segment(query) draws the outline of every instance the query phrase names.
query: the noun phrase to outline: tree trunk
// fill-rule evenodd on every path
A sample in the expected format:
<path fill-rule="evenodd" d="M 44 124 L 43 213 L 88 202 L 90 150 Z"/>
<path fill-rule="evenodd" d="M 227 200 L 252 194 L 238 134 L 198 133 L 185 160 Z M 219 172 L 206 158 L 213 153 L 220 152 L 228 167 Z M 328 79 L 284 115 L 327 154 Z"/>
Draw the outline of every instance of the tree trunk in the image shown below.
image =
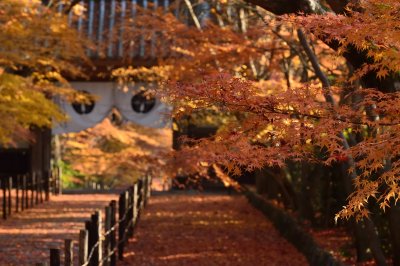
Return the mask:
<path fill-rule="evenodd" d="M 307 162 L 302 162 L 301 165 L 301 191 L 298 196 L 299 200 L 299 210 L 301 217 L 311 222 L 312 224 L 314 221 L 314 209 L 311 200 L 313 198 L 311 194 L 311 187 L 314 185 L 311 183 L 312 175 L 316 174 L 315 173 L 314 171 L 309 172 L 310 164 L 306 163 Z"/>
<path fill-rule="evenodd" d="M 389 211 L 389 226 L 391 237 L 392 242 L 393 262 L 393 266 L 400 266 L 400 207 L 397 203 L 397 205 L 391 207 Z"/>
<path fill-rule="evenodd" d="M 357 261 L 361 262 L 369 259 L 368 249 L 370 249 L 377 265 L 380 266 L 387 266 L 384 254 L 381 247 L 381 243 L 379 238 L 378 233 L 371 219 L 363 219 L 362 221 L 353 223 L 354 233 L 356 241 L 357 255 Z M 347 168 L 343 166 L 342 171 L 343 180 L 347 195 L 350 195 L 352 188 L 352 184 L 351 180 L 348 176 Z"/>

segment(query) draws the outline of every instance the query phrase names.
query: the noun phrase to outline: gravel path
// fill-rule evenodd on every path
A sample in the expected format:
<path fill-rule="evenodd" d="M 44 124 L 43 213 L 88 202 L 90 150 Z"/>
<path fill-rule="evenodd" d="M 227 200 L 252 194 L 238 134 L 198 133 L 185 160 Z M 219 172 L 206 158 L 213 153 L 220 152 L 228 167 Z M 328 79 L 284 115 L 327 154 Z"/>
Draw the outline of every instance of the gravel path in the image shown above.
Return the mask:
<path fill-rule="evenodd" d="M 36 206 L 21 213 L 15 214 L 6 221 L 0 220 L 0 266 L 15 265 L 34 265 L 39 262 L 49 262 L 49 249 L 54 247 L 59 248 L 63 248 L 63 240 L 70 238 L 78 242 L 79 230 L 84 228 L 84 221 L 88 220 L 91 214 L 95 209 L 99 209 L 103 210 L 110 200 L 116 199 L 118 195 L 96 194 L 88 195 L 68 195 L 52 196 L 51 201 Z M 77 246 L 75 243 L 75 254 L 78 254 Z"/>
<path fill-rule="evenodd" d="M 249 205 L 243 196 L 236 196 L 204 194 L 179 194 L 153 196 L 144 211 L 135 233 L 128 246 L 123 265 L 166 265 L 170 266 L 179 265 L 204 265 L 208 266 L 217 265 L 227 265 L 231 266 L 238 265 L 289 265 L 293 266 L 300 265 L 308 265 L 305 258 L 278 233 L 270 222 L 260 213 Z"/>

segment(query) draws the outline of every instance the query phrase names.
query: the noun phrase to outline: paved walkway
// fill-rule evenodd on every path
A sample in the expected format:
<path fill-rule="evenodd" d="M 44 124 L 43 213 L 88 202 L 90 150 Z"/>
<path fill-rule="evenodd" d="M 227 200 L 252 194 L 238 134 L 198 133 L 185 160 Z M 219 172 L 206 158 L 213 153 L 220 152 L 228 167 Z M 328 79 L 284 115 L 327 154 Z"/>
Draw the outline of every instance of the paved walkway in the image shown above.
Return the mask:
<path fill-rule="evenodd" d="M 284 239 L 280 236 L 269 221 L 261 214 L 250 206 L 243 196 L 234 196 L 211 194 L 183 193 L 179 192 L 174 194 L 163 194 L 151 197 L 149 204 L 143 212 L 134 236 L 126 249 L 125 261 L 117 265 L 166 265 L 170 266 L 179 265 L 185 266 L 240 265 L 294 265 L 307 265 L 305 258 Z M 51 201 L 14 215 L 6 221 L 0 219 L 0 266 L 15 265 L 34 265 L 39 262 L 49 262 L 49 249 L 53 247 L 62 248 L 64 239 L 69 238 L 78 241 L 79 230 L 84 228 L 84 223 L 95 209 L 104 209 L 111 199 L 116 199 L 118 195 L 97 194 L 69 195 L 53 196 Z M 78 253 L 76 243 L 74 254 Z"/>
<path fill-rule="evenodd" d="M 21 213 L 15 214 L 6 221 L 0 220 L 0 266 L 17 265 L 19 266 L 28 265 L 32 266 L 39 262 L 49 262 L 49 249 L 54 247 L 59 248 L 63 248 L 63 243 L 64 239 L 72 239 L 78 242 L 79 230 L 84 228 L 84 221 L 88 220 L 91 214 L 95 209 L 99 209 L 103 210 L 110 200 L 117 198 L 117 195 L 97 194 L 92 194 L 88 195 L 68 195 L 52 196 L 51 201 L 36 206 Z M 75 254 L 78 254 L 77 245 L 75 245 Z"/>
<path fill-rule="evenodd" d="M 128 246 L 125 261 L 122 265 L 166 265 L 171 266 L 180 265 L 185 266 L 240 265 L 258 266 L 267 265 L 289 265 L 293 266 L 300 265 L 308 265 L 305 258 L 278 233 L 270 222 L 260 213 L 249 205 L 243 196 L 234 196 L 205 194 L 201 195 L 197 194 L 192 195 L 179 193 L 153 196 L 143 213 L 135 234 Z"/>

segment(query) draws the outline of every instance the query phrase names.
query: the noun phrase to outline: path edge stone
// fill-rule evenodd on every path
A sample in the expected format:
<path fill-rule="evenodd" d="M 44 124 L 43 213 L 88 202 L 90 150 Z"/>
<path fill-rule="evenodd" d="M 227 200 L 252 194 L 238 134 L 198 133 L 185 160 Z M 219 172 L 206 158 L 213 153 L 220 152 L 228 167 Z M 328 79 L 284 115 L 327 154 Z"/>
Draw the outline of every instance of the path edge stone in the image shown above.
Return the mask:
<path fill-rule="evenodd" d="M 346 266 L 344 264 L 333 257 L 330 253 L 319 246 L 316 242 L 297 222 L 297 221 L 283 211 L 270 203 L 252 189 L 243 185 L 242 190 L 252 206 L 259 210 L 273 223 L 275 228 L 279 231 L 281 235 L 289 241 L 293 245 L 304 255 L 311 266 L 319 266 L 323 265 L 330 266 Z"/>

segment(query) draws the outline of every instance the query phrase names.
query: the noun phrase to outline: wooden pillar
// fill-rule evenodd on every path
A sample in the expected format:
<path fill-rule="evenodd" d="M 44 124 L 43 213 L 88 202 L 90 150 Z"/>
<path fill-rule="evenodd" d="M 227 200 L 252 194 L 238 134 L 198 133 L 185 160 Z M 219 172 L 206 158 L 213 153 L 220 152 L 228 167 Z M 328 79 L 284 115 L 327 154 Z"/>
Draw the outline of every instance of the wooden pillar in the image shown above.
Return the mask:
<path fill-rule="evenodd" d="M 64 266 L 73 266 L 73 241 L 71 239 L 67 239 L 65 240 L 64 251 Z"/>
<path fill-rule="evenodd" d="M 127 240 L 128 238 L 128 237 L 132 237 L 133 235 L 134 217 L 133 214 L 133 203 L 134 205 L 133 198 L 133 194 L 134 190 L 132 185 L 128 190 L 128 197 L 127 199 L 129 208 L 127 210 L 127 219 L 129 227 L 128 228 L 128 235 Z"/>
<path fill-rule="evenodd" d="M 50 173 L 52 172 L 48 171 L 45 171 L 44 174 L 44 184 L 45 196 L 45 200 L 48 201 L 50 200 L 50 179 L 51 175 Z"/>
<path fill-rule="evenodd" d="M 92 226 L 91 234 L 93 231 L 93 245 L 89 251 L 90 254 L 92 248 L 93 250 L 93 255 L 91 260 L 90 261 L 90 265 L 97 266 L 99 265 L 99 263 L 102 259 L 102 250 L 101 229 L 101 225 L 102 227 L 101 218 L 101 211 L 97 211 L 92 215 L 91 224 L 91 228 Z"/>
<path fill-rule="evenodd" d="M 138 213 L 138 183 L 136 182 L 133 187 L 133 214 L 134 226 L 136 226 L 137 219 Z"/>
<path fill-rule="evenodd" d="M 34 203 L 34 191 L 36 190 L 34 190 L 36 175 L 34 171 L 31 175 L 30 189 L 31 191 L 30 206 L 31 207 L 33 207 Z"/>
<path fill-rule="evenodd" d="M 15 212 L 18 213 L 19 211 L 20 198 L 19 198 L 20 182 L 20 175 L 18 175 L 16 176 L 15 185 L 16 194 L 15 205 Z"/>
<path fill-rule="evenodd" d="M 39 198 L 40 178 L 40 174 L 42 173 L 38 172 L 37 173 L 35 179 L 35 184 L 34 188 L 36 196 L 35 194 L 35 201 L 36 205 L 39 204 Z"/>
<path fill-rule="evenodd" d="M 94 233 L 93 229 L 92 220 L 85 222 L 85 228 L 88 232 L 88 254 L 87 261 L 89 266 L 95 265 L 91 262 L 93 261 L 93 256 L 89 257 L 90 254 L 95 244 L 95 240 Z"/>
<path fill-rule="evenodd" d="M 13 187 L 12 181 L 12 177 L 10 177 L 12 176 L 8 177 L 7 188 L 8 186 L 8 216 L 11 216 L 12 212 L 12 185 Z"/>
<path fill-rule="evenodd" d="M 26 182 L 26 175 L 24 175 L 26 174 L 22 175 L 21 180 L 21 210 L 22 212 L 25 208 L 25 198 Z"/>
<path fill-rule="evenodd" d="M 1 179 L 1 185 L 3 192 L 3 202 L 2 206 L 3 212 L 3 219 L 7 219 L 7 202 L 6 185 L 6 178 L 4 177 L 2 178 Z"/>
<path fill-rule="evenodd" d="M 61 264 L 60 250 L 58 249 L 50 249 L 50 266 L 60 266 Z"/>
<path fill-rule="evenodd" d="M 88 256 L 88 240 L 89 242 L 88 235 L 88 230 L 80 230 L 79 239 L 79 265 L 82 265 L 86 264 Z"/>
<path fill-rule="evenodd" d="M 103 265 L 105 266 L 109 266 L 110 264 L 110 255 L 112 250 L 111 247 L 111 231 L 110 231 L 113 225 L 111 223 L 111 208 L 110 206 L 106 206 L 105 209 L 105 227 L 104 232 L 105 230 L 104 248 L 104 252 L 105 260 Z"/>
<path fill-rule="evenodd" d="M 116 257 L 117 259 L 116 252 L 116 230 L 113 230 L 110 235 L 110 243 L 111 249 L 113 252 L 113 253 L 110 258 L 110 266 L 115 266 L 116 264 Z M 110 203 L 110 213 L 111 223 L 112 227 L 116 226 L 116 201 L 114 200 L 113 199 Z"/>
<path fill-rule="evenodd" d="M 124 238 L 124 234 L 126 226 L 126 217 L 125 219 L 126 207 L 125 194 L 124 192 L 120 194 L 119 201 L 119 206 L 118 210 L 119 214 L 119 222 L 120 220 L 118 231 L 119 231 L 118 244 L 118 256 L 121 261 L 123 259 L 124 247 L 125 243 Z"/>

